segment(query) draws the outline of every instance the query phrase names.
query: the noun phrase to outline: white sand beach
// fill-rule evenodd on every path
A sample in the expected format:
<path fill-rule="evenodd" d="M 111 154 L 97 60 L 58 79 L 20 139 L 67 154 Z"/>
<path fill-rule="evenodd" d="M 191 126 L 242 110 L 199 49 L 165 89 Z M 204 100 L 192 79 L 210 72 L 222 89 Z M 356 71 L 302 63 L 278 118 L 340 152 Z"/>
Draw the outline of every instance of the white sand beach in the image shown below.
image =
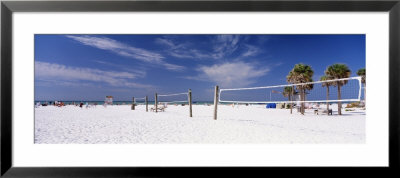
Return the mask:
<path fill-rule="evenodd" d="M 82 108 L 75 106 L 69 105 L 62 107 L 48 106 L 35 108 L 35 143 L 44 144 L 143 144 L 170 144 L 193 143 L 198 144 L 207 143 L 220 144 L 224 143 L 233 144 L 255 143 L 288 144 L 308 144 L 317 143 L 326 144 L 349 143 L 365 143 L 366 138 L 365 131 L 365 110 L 357 109 L 353 111 L 344 111 L 342 116 L 337 115 L 337 109 L 333 106 L 333 117 L 325 114 L 315 115 L 312 109 L 306 110 L 306 114 L 302 115 L 294 110 L 292 115 L 289 109 L 266 109 L 264 105 L 246 106 L 242 105 L 234 107 L 226 105 L 219 105 L 218 112 L 218 120 L 213 120 L 213 106 L 193 105 L 193 118 L 189 117 L 188 106 L 177 106 L 169 105 L 164 112 L 155 113 L 150 111 L 146 112 L 144 104 L 138 106 L 132 111 L 129 105 L 99 106 L 88 108 Z"/>

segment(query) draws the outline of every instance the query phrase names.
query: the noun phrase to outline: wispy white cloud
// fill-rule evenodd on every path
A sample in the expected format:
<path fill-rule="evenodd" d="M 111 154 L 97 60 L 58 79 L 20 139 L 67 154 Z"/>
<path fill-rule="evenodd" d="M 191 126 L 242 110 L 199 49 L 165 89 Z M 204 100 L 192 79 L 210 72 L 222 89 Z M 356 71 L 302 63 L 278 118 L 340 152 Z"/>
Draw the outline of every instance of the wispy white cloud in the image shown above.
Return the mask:
<path fill-rule="evenodd" d="M 81 83 L 84 87 L 85 81 L 94 82 L 103 82 L 108 84 L 112 86 L 126 87 L 137 88 L 150 88 L 153 86 L 133 82 L 130 80 L 136 79 L 137 75 L 128 72 L 106 71 L 97 69 L 76 67 L 72 67 L 64 65 L 59 64 L 35 61 L 35 79 L 44 81 L 51 82 L 73 86 Z"/>
<path fill-rule="evenodd" d="M 164 63 L 164 67 L 169 70 L 177 71 L 181 71 L 185 69 L 185 67 L 179 65 L 171 64 L 166 63 L 165 65 Z"/>
<path fill-rule="evenodd" d="M 164 61 L 165 57 L 158 53 L 150 51 L 145 49 L 139 48 L 119 42 L 113 39 L 108 38 L 104 37 L 98 37 L 86 35 L 82 36 L 72 35 L 67 35 L 66 37 L 70 38 L 81 43 L 81 44 L 85 45 L 104 50 L 110 51 L 118 55 L 135 59 L 143 61 L 143 62 L 155 64 L 163 66 L 171 70 L 182 70 L 184 66 L 173 68 L 167 67 L 175 64 L 170 64 Z"/>
<path fill-rule="evenodd" d="M 275 38 L 273 36 L 269 35 L 264 35 L 262 36 L 258 36 L 257 41 L 259 44 L 262 44 L 266 42 L 272 40 L 270 39 Z"/>
<path fill-rule="evenodd" d="M 245 52 L 240 55 L 243 57 L 248 57 L 257 55 L 260 51 L 261 50 L 257 47 L 252 45 L 246 45 L 245 44 L 246 48 Z"/>
<path fill-rule="evenodd" d="M 213 43 L 213 48 L 215 53 L 213 54 L 214 58 L 221 58 L 227 55 L 229 55 L 233 53 L 238 47 L 240 36 L 238 35 L 217 35 Z"/>
<path fill-rule="evenodd" d="M 50 87 L 58 86 L 71 87 L 79 87 L 92 88 L 96 88 L 100 87 L 93 84 L 94 83 L 81 82 L 65 81 L 53 79 L 46 79 L 40 78 L 39 80 L 38 78 L 36 82 L 35 80 L 35 86 Z"/>
<path fill-rule="evenodd" d="M 99 64 L 101 64 L 108 67 L 115 67 L 119 69 L 119 70 L 126 71 L 130 73 L 136 77 L 134 78 L 142 78 L 146 76 L 147 72 L 141 68 L 132 68 L 131 66 L 127 67 L 126 65 L 114 64 L 116 63 L 109 62 L 98 60 L 93 60 L 93 62 L 95 62 Z"/>
<path fill-rule="evenodd" d="M 120 55 L 133 58 L 147 62 L 154 62 L 158 63 L 162 61 L 164 57 L 160 54 L 143 49 L 130 46 L 109 38 L 104 37 L 84 36 L 67 35 L 67 37 L 75 40 L 85 45 L 91 46 L 97 48 L 105 50 L 108 50 Z"/>
<path fill-rule="evenodd" d="M 211 54 L 208 54 L 208 52 L 197 50 L 199 49 L 194 49 L 190 47 L 192 45 L 189 43 L 182 43 L 178 44 L 171 39 L 163 38 L 158 38 L 154 41 L 157 43 L 166 46 L 167 48 L 166 52 L 170 55 L 174 57 L 181 58 L 198 59 L 213 58 Z"/>
<path fill-rule="evenodd" d="M 203 66 L 199 67 L 198 71 L 200 74 L 196 76 L 188 77 L 184 77 L 187 79 L 206 81 L 210 81 L 222 87 L 243 87 L 255 83 L 257 78 L 260 77 L 265 76 L 270 70 L 268 67 L 260 68 L 255 64 L 242 62 L 241 61 L 237 62 L 229 62 L 220 64 L 216 64 L 211 66 Z"/>
<path fill-rule="evenodd" d="M 179 43 L 175 41 L 171 38 L 165 37 L 156 39 L 156 43 L 163 45 L 167 47 L 166 53 L 171 56 L 178 58 L 195 59 L 221 59 L 231 55 L 232 54 L 237 51 L 239 51 L 238 57 L 248 57 L 256 55 L 260 53 L 260 49 L 255 46 L 246 44 L 240 41 L 244 41 L 240 35 L 217 35 L 209 42 L 210 44 L 206 48 L 202 49 L 195 48 L 193 44 L 186 42 Z"/>
<path fill-rule="evenodd" d="M 184 48 L 184 45 L 182 44 L 175 44 L 171 39 L 161 38 L 157 38 L 155 41 L 156 43 L 165 45 L 169 47 L 171 49 L 175 49 Z"/>

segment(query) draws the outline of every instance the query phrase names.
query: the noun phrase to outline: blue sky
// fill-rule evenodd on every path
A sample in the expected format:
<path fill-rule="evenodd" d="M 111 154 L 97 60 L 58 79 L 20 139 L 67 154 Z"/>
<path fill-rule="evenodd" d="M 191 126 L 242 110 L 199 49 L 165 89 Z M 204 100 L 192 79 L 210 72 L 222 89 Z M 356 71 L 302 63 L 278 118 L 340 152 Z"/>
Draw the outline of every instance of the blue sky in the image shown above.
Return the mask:
<path fill-rule="evenodd" d="M 274 85 L 286 84 L 286 76 L 296 63 L 302 63 L 311 65 L 314 71 L 314 80 L 319 80 L 327 66 L 336 63 L 346 63 L 352 71 L 352 76 L 356 76 L 356 71 L 361 68 L 365 68 L 365 35 L 35 35 L 35 100 L 104 100 L 105 95 L 112 95 L 117 100 L 131 100 L 132 96 L 141 97 L 148 95 L 152 100 L 155 92 L 162 94 L 179 93 L 192 89 L 194 101 L 212 101 L 214 85 L 218 85 L 222 88 L 229 88 Z"/>

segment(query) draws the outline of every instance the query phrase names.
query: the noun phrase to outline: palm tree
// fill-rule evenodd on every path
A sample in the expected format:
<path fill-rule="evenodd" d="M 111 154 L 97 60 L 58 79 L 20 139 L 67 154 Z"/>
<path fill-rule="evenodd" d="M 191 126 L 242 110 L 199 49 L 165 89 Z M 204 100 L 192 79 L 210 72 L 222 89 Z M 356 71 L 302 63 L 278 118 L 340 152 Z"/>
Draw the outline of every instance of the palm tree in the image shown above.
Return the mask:
<path fill-rule="evenodd" d="M 358 76 L 361 76 L 361 83 L 364 84 L 364 106 L 366 102 L 366 69 L 364 68 L 362 68 L 358 70 L 357 73 Z"/>
<path fill-rule="evenodd" d="M 346 78 L 350 77 L 351 71 L 346 64 L 334 64 L 330 66 L 325 70 L 325 75 L 326 75 L 333 79 L 337 79 Z M 333 86 L 337 87 L 338 89 L 338 101 L 339 99 L 338 106 L 338 114 L 341 115 L 341 110 L 342 106 L 340 101 L 341 99 L 341 92 L 340 90 L 343 85 L 347 84 L 348 81 L 346 80 L 343 80 L 339 81 L 333 82 Z"/>
<path fill-rule="evenodd" d="M 287 77 L 287 82 L 290 83 L 294 84 L 312 82 L 312 77 L 314 73 L 314 72 L 311 67 L 311 66 L 300 63 L 301 64 L 296 64 L 292 70 L 289 73 Z M 305 85 L 296 85 L 296 91 L 297 89 L 300 93 L 300 100 L 304 102 L 301 103 L 301 113 L 304 114 L 305 105 L 304 105 L 306 90 L 310 90 L 313 88 L 313 84 L 309 84 Z"/>
<path fill-rule="evenodd" d="M 288 99 L 291 103 L 290 104 L 290 112 L 292 115 L 292 111 L 293 103 L 290 101 L 292 101 L 292 97 L 294 93 L 293 86 L 286 86 L 288 87 L 284 87 L 284 91 L 282 93 L 284 97 L 288 97 Z"/>
<path fill-rule="evenodd" d="M 333 85 L 335 85 L 331 82 L 324 82 L 323 84 L 322 82 L 322 87 L 326 87 L 327 89 L 327 95 L 326 97 L 327 101 L 326 103 L 327 107 L 327 111 L 329 111 L 329 102 L 328 104 L 329 96 L 329 87 Z M 329 76 L 325 75 L 321 77 L 320 80 L 321 81 L 331 80 L 331 78 Z"/>

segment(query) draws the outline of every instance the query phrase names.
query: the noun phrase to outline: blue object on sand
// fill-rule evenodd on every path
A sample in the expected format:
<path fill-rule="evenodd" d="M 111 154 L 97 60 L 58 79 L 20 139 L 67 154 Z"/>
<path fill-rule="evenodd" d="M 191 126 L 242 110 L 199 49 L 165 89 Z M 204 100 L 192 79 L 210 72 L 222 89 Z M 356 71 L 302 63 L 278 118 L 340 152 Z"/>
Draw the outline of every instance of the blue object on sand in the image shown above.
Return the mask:
<path fill-rule="evenodd" d="M 266 108 L 276 108 L 276 103 L 268 103 L 266 106 Z"/>

